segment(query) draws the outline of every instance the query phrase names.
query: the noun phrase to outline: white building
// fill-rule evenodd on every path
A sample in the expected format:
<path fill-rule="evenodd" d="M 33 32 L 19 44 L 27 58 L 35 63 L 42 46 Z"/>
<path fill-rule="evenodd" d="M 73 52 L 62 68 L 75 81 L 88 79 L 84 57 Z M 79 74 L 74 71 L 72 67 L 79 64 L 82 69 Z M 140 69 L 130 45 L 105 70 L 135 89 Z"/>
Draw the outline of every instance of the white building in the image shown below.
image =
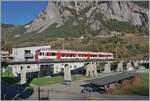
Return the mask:
<path fill-rule="evenodd" d="M 37 50 L 45 48 L 51 48 L 51 46 L 49 45 L 47 46 L 40 46 L 28 47 L 14 48 L 12 50 L 12 55 L 14 60 L 17 61 L 21 61 L 22 60 L 23 61 L 27 59 L 30 60 L 35 60 L 35 54 Z"/>
<path fill-rule="evenodd" d="M 34 61 L 35 59 L 35 55 L 36 51 L 40 49 L 51 48 L 51 46 L 49 45 L 45 46 L 40 46 L 26 47 L 12 48 L 12 53 L 13 61 L 24 61 L 28 60 L 26 61 L 32 61 L 30 60 Z M 18 64 L 14 65 L 9 65 L 10 68 L 11 66 L 13 74 L 16 76 L 18 76 L 18 73 L 19 75 L 22 68 L 26 68 L 26 71 L 27 73 L 36 72 L 40 70 L 38 66 L 38 64 Z"/>

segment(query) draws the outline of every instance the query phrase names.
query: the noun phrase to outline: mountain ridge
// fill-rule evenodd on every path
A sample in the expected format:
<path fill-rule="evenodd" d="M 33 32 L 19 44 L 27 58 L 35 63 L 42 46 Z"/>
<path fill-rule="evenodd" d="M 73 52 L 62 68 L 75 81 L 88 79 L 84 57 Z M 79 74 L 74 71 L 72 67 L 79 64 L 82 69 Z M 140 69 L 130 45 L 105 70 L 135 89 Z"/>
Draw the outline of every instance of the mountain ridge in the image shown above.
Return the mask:
<path fill-rule="evenodd" d="M 48 7 L 44 10 L 40 12 L 39 16 L 34 19 L 31 24 L 25 26 L 27 30 L 27 33 L 34 32 L 32 31 L 37 31 L 38 33 L 42 32 L 47 29 L 50 25 L 57 23 L 56 27 L 58 28 L 59 27 L 63 25 L 65 21 L 69 19 L 69 17 L 74 17 L 74 21 L 73 23 L 74 25 L 78 24 L 76 20 L 80 20 L 85 19 L 85 24 L 90 24 L 91 31 L 92 30 L 99 30 L 102 25 L 101 21 L 100 21 L 96 19 L 95 21 L 95 16 L 98 12 L 99 13 L 103 14 L 104 18 L 101 19 L 115 19 L 118 21 L 120 21 L 130 23 L 134 25 L 141 26 L 148 26 L 148 10 L 144 8 L 138 6 L 132 2 L 126 1 L 112 1 L 114 2 L 108 1 L 91 1 L 85 2 L 87 1 L 79 2 L 70 1 L 72 2 L 66 2 L 54 1 L 56 2 L 49 1 L 48 3 Z"/>

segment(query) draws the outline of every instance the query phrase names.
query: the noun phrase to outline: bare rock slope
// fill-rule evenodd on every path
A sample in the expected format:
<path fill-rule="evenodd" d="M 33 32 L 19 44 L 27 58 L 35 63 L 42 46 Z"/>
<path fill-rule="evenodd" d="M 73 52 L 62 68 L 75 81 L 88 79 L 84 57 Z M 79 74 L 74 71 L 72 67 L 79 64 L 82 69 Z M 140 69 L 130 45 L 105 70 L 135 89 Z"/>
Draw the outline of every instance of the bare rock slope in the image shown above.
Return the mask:
<path fill-rule="evenodd" d="M 73 17 L 74 18 L 74 22 L 73 25 L 77 25 L 78 24 L 77 20 L 80 20 L 85 19 L 85 24 L 89 24 L 92 31 L 93 30 L 99 30 L 103 25 L 100 20 L 97 20 L 96 17 L 97 14 L 102 14 L 104 20 L 109 19 L 115 19 L 118 21 L 128 22 L 129 23 L 133 25 L 141 26 L 148 26 L 148 9 L 142 8 L 130 1 L 68 1 L 64 2 L 60 1 L 49 1 L 48 4 L 47 8 L 40 13 L 31 23 L 25 26 L 25 29 L 26 27 L 28 33 L 34 31 L 41 32 L 48 28 L 51 25 L 56 23 L 58 25 L 55 27 L 59 27 L 63 25 L 65 21 L 67 21 L 69 17 Z"/>

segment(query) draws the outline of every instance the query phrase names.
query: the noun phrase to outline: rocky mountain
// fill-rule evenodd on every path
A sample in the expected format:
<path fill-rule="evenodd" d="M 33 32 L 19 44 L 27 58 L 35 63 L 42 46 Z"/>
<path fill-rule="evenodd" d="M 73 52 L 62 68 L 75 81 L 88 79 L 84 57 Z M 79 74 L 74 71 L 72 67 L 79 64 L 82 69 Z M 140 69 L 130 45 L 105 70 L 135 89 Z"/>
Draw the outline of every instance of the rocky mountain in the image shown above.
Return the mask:
<path fill-rule="evenodd" d="M 75 50 L 80 51 L 84 51 L 111 52 L 115 55 L 120 58 L 144 58 L 149 56 L 149 28 L 148 23 L 149 19 L 148 18 L 149 14 L 148 12 L 149 2 L 147 1 L 106 1 L 81 1 L 75 0 L 73 1 L 49 1 L 46 9 L 40 12 L 40 14 L 32 21 L 23 26 L 17 26 L 5 24 L 1 24 L 1 30 L 2 34 L 1 41 L 3 49 L 11 51 L 11 47 L 15 47 L 43 45 L 51 45 L 55 49 L 61 49 L 63 41 L 65 49 Z"/>
<path fill-rule="evenodd" d="M 109 20 L 111 20 L 121 22 L 125 22 L 134 26 L 148 26 L 148 20 L 149 13 L 148 9 L 145 8 L 140 6 L 133 2 L 129 1 L 65 1 L 49 1 L 46 9 L 40 12 L 40 14 L 29 24 L 25 26 L 26 30 L 26 34 L 27 33 L 35 32 L 40 33 L 48 29 L 50 26 L 55 24 L 55 28 L 58 29 L 65 25 L 66 22 L 71 20 L 71 26 L 78 26 L 82 24 L 82 26 L 86 26 L 87 30 L 94 31 L 99 31 L 106 27 L 104 23 L 105 22 Z M 84 31 L 85 34 L 88 31 Z"/>

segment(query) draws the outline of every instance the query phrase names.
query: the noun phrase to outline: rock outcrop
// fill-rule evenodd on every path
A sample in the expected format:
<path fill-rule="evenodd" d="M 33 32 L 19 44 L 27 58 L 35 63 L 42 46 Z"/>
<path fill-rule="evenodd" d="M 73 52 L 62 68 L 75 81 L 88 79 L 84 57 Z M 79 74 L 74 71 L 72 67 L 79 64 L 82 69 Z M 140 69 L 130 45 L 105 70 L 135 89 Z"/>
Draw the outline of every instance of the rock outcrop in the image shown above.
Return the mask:
<path fill-rule="evenodd" d="M 41 32 L 48 28 L 51 25 L 56 23 L 58 25 L 55 27 L 59 27 L 63 25 L 66 20 L 70 17 L 74 17 L 79 20 L 81 19 L 85 19 L 86 20 L 85 23 L 90 25 L 90 28 L 93 30 L 99 30 L 102 26 L 102 22 L 96 19 L 95 18 L 97 13 L 99 13 L 103 14 L 103 18 L 106 19 L 115 19 L 118 21 L 128 22 L 134 25 L 141 26 L 147 26 L 148 24 L 149 13 L 148 9 L 142 8 L 130 1 L 49 1 L 46 9 L 42 11 L 41 12 L 29 25 L 26 25 L 27 32 L 31 32 L 36 31 Z M 76 25 L 78 24 L 75 20 L 73 24 Z"/>

